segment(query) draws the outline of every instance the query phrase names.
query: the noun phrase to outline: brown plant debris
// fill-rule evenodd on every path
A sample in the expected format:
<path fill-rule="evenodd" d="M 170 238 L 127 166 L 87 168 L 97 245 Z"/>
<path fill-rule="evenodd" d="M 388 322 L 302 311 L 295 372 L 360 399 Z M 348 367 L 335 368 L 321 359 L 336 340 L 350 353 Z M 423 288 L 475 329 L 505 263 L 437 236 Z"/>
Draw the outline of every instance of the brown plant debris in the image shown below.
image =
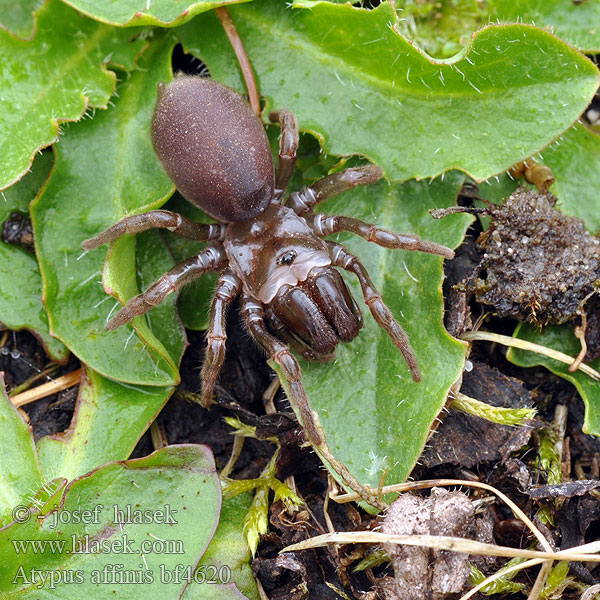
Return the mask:
<path fill-rule="evenodd" d="M 527 492 L 532 498 L 539 499 L 566 498 L 565 497 L 581 496 L 592 490 L 597 489 L 600 485 L 600 480 L 579 480 L 577 481 L 568 482 L 557 484 L 541 485 L 529 488 Z"/>
<path fill-rule="evenodd" d="M 472 276 L 461 284 L 465 291 L 474 292 L 479 302 L 492 306 L 500 317 L 511 317 L 521 321 L 529 321 L 539 326 L 564 323 L 576 318 L 588 299 L 600 288 L 600 240 L 587 231 L 582 220 L 564 215 L 554 208 L 557 198 L 550 193 L 520 188 L 501 204 L 485 209 L 459 209 L 432 212 L 435 217 L 440 218 L 452 212 L 482 212 L 491 215 L 490 228 L 480 236 L 477 242 L 482 257 Z"/>
<path fill-rule="evenodd" d="M 532 426 L 517 428 L 490 422 L 471 415 L 452 411 L 445 416 L 435 435 L 432 436 L 419 462 L 425 467 L 429 468 L 444 464 L 453 464 L 470 469 L 480 463 L 505 462 L 511 454 L 528 443 L 532 430 Z M 483 363 L 473 362 L 471 371 L 464 371 L 461 392 L 469 396 L 480 400 L 492 406 L 511 408 L 529 408 L 534 404 L 532 395 L 519 380 L 505 375 Z"/>
<path fill-rule="evenodd" d="M 441 600 L 452 594 L 460 593 L 467 585 L 470 570 L 469 555 L 442 550 L 391 544 L 385 544 L 385 550 L 392 560 L 395 576 L 381 579 L 378 583 L 385 600 Z M 433 488 L 429 497 L 425 498 L 410 494 L 402 494 L 389 508 L 382 526 L 383 533 L 390 534 L 440 535 L 444 536 L 467 537 L 481 541 L 492 542 L 491 526 L 486 528 L 482 518 L 476 519 L 474 508 L 468 496 L 461 492 L 453 492 L 440 488 Z"/>

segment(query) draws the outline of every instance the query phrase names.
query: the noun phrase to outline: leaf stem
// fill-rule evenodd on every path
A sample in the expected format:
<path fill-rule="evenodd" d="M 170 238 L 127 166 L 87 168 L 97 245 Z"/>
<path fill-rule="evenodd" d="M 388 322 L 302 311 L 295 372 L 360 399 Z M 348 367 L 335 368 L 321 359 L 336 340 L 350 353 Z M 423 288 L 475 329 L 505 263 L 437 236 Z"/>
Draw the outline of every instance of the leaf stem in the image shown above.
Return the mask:
<path fill-rule="evenodd" d="M 249 102 L 256 115 L 260 117 L 261 110 L 260 105 L 260 100 L 252 66 L 242 41 L 230 15 L 224 6 L 215 8 L 215 12 L 221 23 L 236 55 L 245 83 L 248 92 Z"/>

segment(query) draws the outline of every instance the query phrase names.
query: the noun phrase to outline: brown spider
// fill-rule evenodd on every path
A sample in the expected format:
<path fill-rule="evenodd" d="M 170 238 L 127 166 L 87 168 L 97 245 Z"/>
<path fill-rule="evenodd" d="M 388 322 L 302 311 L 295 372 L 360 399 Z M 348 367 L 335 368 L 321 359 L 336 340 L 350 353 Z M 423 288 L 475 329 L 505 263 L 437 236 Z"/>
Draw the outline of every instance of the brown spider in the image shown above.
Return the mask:
<path fill-rule="evenodd" d="M 106 329 L 113 330 L 162 302 L 165 297 L 208 271 L 221 271 L 212 303 L 203 371 L 202 402 L 210 405 L 214 387 L 224 360 L 226 339 L 225 312 L 232 299 L 241 294 L 241 313 L 249 333 L 276 363 L 287 381 L 290 401 L 298 408 L 310 443 L 320 447 L 323 441 L 301 382 L 301 370 L 287 344 L 309 360 L 330 360 L 338 341 L 351 341 L 363 326 L 361 313 L 335 266 L 345 269 L 357 275 L 365 301 L 377 323 L 384 328 L 402 354 L 415 381 L 420 381 L 420 372 L 406 334 L 373 285 L 363 264 L 340 245 L 321 238 L 345 230 L 385 247 L 415 250 L 453 258 L 452 250 L 409 234 L 393 233 L 353 218 L 311 213 L 318 203 L 349 188 L 378 181 L 383 173 L 374 165 L 348 169 L 324 178 L 298 192 L 292 193 L 284 205 L 281 198 L 294 168 L 299 133 L 294 115 L 284 110 L 270 114 L 270 120 L 281 124 L 279 160 L 275 170 L 264 127 L 241 96 L 214 80 L 179 75 L 169 85 L 159 84 L 159 96 L 152 123 L 152 140 L 163 167 L 184 197 L 221 223 L 208 225 L 195 223 L 176 213 L 162 210 L 127 217 L 83 244 L 86 251 L 123 236 L 161 226 L 184 238 L 210 243 L 203 251 L 177 265 L 142 293 L 130 300 L 107 324 Z"/>

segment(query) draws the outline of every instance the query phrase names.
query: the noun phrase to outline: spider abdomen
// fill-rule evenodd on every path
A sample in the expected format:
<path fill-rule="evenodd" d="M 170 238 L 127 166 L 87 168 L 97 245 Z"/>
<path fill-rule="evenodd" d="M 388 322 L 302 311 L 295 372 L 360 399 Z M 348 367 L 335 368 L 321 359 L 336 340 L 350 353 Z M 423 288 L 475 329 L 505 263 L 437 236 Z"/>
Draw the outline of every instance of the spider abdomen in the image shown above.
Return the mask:
<path fill-rule="evenodd" d="M 215 219 L 225 222 L 245 221 L 261 214 L 272 199 L 275 187 L 273 162 L 267 137 L 261 123 L 244 100 L 235 92 L 211 79 L 179 75 L 170 84 L 159 86 L 159 96 L 152 122 L 152 138 L 155 150 L 165 170 L 183 196 Z"/>

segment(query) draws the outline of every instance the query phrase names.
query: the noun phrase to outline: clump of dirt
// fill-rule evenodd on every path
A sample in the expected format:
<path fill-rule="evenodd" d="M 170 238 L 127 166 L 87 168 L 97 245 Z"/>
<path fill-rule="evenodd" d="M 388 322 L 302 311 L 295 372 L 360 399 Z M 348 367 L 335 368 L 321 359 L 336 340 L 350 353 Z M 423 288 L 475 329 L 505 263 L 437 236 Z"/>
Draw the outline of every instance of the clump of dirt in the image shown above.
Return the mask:
<path fill-rule="evenodd" d="M 385 577 L 377 582 L 386 600 L 440 600 L 463 591 L 468 582 L 470 570 L 469 558 L 467 554 L 416 546 L 409 546 L 387 543 L 383 546 L 391 558 L 394 570 L 394 578 Z M 466 537 L 489 543 L 493 541 L 491 520 L 487 517 L 481 516 L 476 518 L 474 506 L 467 495 L 458 491 L 451 492 L 442 488 L 433 488 L 428 498 L 403 493 L 388 509 L 381 530 L 387 534 Z"/>
<path fill-rule="evenodd" d="M 472 275 L 461 284 L 463 291 L 474 293 L 478 302 L 493 306 L 499 317 L 508 317 L 542 326 L 549 324 L 560 324 L 573 320 L 580 312 L 586 302 L 600 288 L 600 240 L 587 231 L 582 220 L 564 215 L 554 208 L 557 198 L 550 193 L 520 188 L 500 205 L 477 211 L 491 215 L 490 228 L 477 239 L 477 246 L 482 256 Z M 436 216 L 445 216 L 441 210 Z"/>
<path fill-rule="evenodd" d="M 12 212 L 6 220 L 2 224 L 2 230 L 0 236 L 2 242 L 19 245 L 32 254 L 35 253 L 34 246 L 34 239 L 32 225 L 30 219 L 18 212 Z"/>

